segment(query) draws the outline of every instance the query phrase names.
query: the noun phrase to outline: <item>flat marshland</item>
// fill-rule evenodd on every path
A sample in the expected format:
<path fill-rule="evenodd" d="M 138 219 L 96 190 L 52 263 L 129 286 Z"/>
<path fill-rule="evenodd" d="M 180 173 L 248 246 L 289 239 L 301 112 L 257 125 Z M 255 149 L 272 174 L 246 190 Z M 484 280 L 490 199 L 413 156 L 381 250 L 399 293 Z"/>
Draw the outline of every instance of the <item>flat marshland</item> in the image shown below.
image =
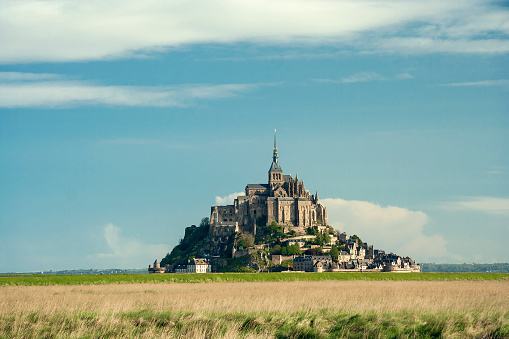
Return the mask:
<path fill-rule="evenodd" d="M 390 280 L 375 281 L 357 280 L 334 281 L 225 282 L 203 283 L 145 283 L 88 285 L 0 286 L 0 337 L 176 337 L 197 338 L 214 337 L 237 338 L 259 338 L 370 337 L 447 337 L 498 338 L 509 337 L 509 282 L 506 278 L 499 280 L 420 281 Z"/>

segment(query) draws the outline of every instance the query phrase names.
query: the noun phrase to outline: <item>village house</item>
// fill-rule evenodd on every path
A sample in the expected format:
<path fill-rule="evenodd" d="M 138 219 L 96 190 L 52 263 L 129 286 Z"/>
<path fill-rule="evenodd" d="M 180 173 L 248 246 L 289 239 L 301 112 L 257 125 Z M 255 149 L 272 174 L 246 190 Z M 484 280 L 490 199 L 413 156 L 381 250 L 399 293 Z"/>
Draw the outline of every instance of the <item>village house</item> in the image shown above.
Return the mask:
<path fill-rule="evenodd" d="M 325 266 L 327 270 L 332 263 L 332 258 L 328 255 L 304 255 L 302 256 L 298 256 L 293 259 L 293 271 L 316 272 L 323 272 Z"/>
<path fill-rule="evenodd" d="M 190 260 L 188 264 L 187 265 L 187 273 L 211 273 L 211 266 L 208 260 L 209 259 L 202 259 L 204 258 L 196 259 L 197 258 Z"/>
<path fill-rule="evenodd" d="M 211 269 L 212 265 L 210 263 L 209 259 L 201 258 L 194 258 L 196 259 L 189 260 L 187 265 L 180 265 L 174 268 L 174 273 L 211 273 Z M 154 269 L 149 264 L 149 273 L 170 273 L 170 267 L 168 266 L 165 268 L 160 268 L 160 266 L 156 259 L 154 263 Z"/>

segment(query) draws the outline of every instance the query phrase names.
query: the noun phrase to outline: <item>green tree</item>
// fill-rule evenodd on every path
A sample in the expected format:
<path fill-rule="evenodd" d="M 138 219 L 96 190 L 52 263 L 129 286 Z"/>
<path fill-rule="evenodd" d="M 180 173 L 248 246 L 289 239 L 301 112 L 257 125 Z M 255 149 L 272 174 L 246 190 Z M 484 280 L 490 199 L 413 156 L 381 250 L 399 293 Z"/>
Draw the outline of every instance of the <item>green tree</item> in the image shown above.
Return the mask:
<path fill-rule="evenodd" d="M 237 247 L 240 248 L 249 248 L 253 246 L 254 244 L 254 237 L 250 234 L 239 234 L 237 237 Z"/>
<path fill-rule="evenodd" d="M 306 234 L 311 235 L 317 235 L 319 233 L 317 229 L 313 227 L 310 227 L 306 228 Z"/>
<path fill-rule="evenodd" d="M 269 224 L 268 230 L 269 236 L 269 240 L 272 244 L 273 243 L 280 240 L 280 239 L 285 237 L 284 230 L 284 228 L 276 223 L 277 222 L 272 222 L 270 226 Z"/>
<path fill-rule="evenodd" d="M 282 247 L 281 251 L 282 255 L 300 255 L 303 253 L 298 245 L 289 245 L 291 246 Z"/>
<path fill-rule="evenodd" d="M 330 237 L 329 233 L 323 233 L 323 241 L 325 244 L 329 244 L 331 240 L 331 235 Z"/>
<path fill-rule="evenodd" d="M 319 233 L 315 236 L 315 240 L 312 242 L 316 245 L 323 246 L 324 240 L 324 235 L 320 233 Z"/>
<path fill-rule="evenodd" d="M 172 259 L 170 255 L 170 253 L 167 253 L 165 257 L 162 259 L 160 263 L 161 267 L 165 267 L 167 264 L 171 264 L 172 263 Z"/>
<path fill-rule="evenodd" d="M 359 246 L 363 246 L 363 242 L 359 236 L 355 234 L 354 235 L 350 237 L 353 239 L 357 239 L 357 243 Z"/>
<path fill-rule="evenodd" d="M 296 255 L 300 255 L 302 254 L 302 250 L 300 249 L 299 245 L 293 245 L 289 246 L 292 247 L 293 251 L 292 251 L 293 253 L 292 254 Z"/>
<path fill-rule="evenodd" d="M 271 254 L 276 255 L 278 255 L 282 253 L 282 249 L 280 245 L 276 245 L 272 248 L 271 253 Z"/>
<path fill-rule="evenodd" d="M 205 217 L 201 219 L 200 225 L 199 227 L 203 228 L 207 228 L 208 230 L 210 223 L 209 218 L 207 217 Z"/>
<path fill-rule="evenodd" d="M 338 248 L 335 246 L 333 246 L 330 251 L 330 255 L 334 261 L 337 261 L 339 257 L 340 252 Z"/>

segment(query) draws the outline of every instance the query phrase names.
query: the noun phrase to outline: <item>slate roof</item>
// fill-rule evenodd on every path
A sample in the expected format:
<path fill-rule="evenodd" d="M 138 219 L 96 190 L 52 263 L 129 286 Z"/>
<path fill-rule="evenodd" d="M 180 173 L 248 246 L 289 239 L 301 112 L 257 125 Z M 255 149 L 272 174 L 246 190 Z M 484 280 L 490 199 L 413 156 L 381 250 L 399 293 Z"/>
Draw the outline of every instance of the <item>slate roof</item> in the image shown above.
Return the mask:
<path fill-rule="evenodd" d="M 268 189 L 269 187 L 269 185 L 267 184 L 248 184 L 247 187 L 249 189 Z"/>
<path fill-rule="evenodd" d="M 269 172 L 276 171 L 282 172 L 282 170 L 278 162 L 277 161 L 273 161 L 269 170 Z"/>
<path fill-rule="evenodd" d="M 200 259 L 202 258 L 196 259 L 196 258 L 192 260 L 191 260 L 189 264 L 187 264 L 191 266 L 200 265 L 208 265 L 208 263 L 206 259 Z"/>

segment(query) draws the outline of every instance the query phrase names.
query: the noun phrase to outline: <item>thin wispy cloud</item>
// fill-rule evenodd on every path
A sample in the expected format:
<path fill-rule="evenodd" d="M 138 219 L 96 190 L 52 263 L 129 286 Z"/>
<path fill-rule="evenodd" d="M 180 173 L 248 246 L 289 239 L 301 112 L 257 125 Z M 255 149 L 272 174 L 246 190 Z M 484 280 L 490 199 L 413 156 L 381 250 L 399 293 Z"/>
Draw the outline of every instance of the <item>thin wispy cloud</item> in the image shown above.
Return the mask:
<path fill-rule="evenodd" d="M 299 51 L 278 54 L 261 55 L 248 57 L 230 57 L 212 58 L 202 59 L 200 60 L 213 61 L 246 61 L 250 60 L 263 61 L 286 60 L 301 60 L 324 59 L 330 59 L 335 58 L 342 55 L 351 55 L 351 52 L 345 51 L 334 52 L 326 53 L 307 53 Z"/>
<path fill-rule="evenodd" d="M 182 1 L 157 0 L 141 2 L 135 0 L 109 1 L 90 0 L 86 2 L 59 0 L 39 1 L 35 0 L 17 1 L 2 0 L 0 16 L 0 47 L 0 63 L 62 62 L 140 57 L 186 45 L 209 43 L 228 43 L 245 42 L 259 44 L 298 45 L 341 45 L 370 53 L 507 53 L 509 49 L 508 33 L 509 11 L 495 2 L 486 0 L 431 0 L 423 2 L 415 1 L 383 0 L 360 1 L 354 0 L 320 0 L 316 1 L 296 0 L 276 0 L 244 1 L 211 0 L 205 2 L 196 0 Z"/>
<path fill-rule="evenodd" d="M 488 197 L 482 196 L 476 197 L 463 197 L 458 199 L 458 201 L 450 202 L 446 202 L 441 205 L 441 208 L 446 210 L 467 211 L 472 211 L 485 213 L 490 214 L 498 215 L 509 216 L 509 198 Z"/>
<path fill-rule="evenodd" d="M 370 43 L 357 44 L 360 50 L 361 48 L 361 53 L 370 54 L 396 54 L 394 53 L 409 55 L 431 54 L 438 53 L 467 54 L 502 54 L 509 53 L 509 41 L 507 38 L 489 39 L 461 39 L 420 36 L 415 37 L 381 37 L 377 39 L 372 39 Z M 502 33 L 505 37 L 508 32 Z"/>
<path fill-rule="evenodd" d="M 377 73 L 371 72 L 364 72 L 360 73 L 357 73 L 348 77 L 342 78 L 341 81 L 343 83 L 353 83 L 362 82 L 377 81 L 382 80 L 385 78 L 383 76 Z"/>
<path fill-rule="evenodd" d="M 437 85 L 437 86 L 444 87 L 478 87 L 476 86 L 483 87 L 487 87 L 498 86 L 509 87 L 509 80 L 505 79 L 499 79 L 495 80 L 486 80 L 467 82 L 452 83 L 442 84 Z"/>
<path fill-rule="evenodd" d="M 509 172 L 509 168 L 498 166 L 494 166 L 496 167 L 492 167 L 485 171 L 486 174 L 493 175 L 505 174 L 505 173 Z"/>
<path fill-rule="evenodd" d="M 3 82 L 31 81 L 54 80 L 64 78 L 58 74 L 44 73 L 34 73 L 12 72 L 0 72 L 0 81 Z"/>
<path fill-rule="evenodd" d="M 401 80 L 410 79 L 414 78 L 413 75 L 412 75 L 408 73 L 400 73 L 402 74 L 398 74 L 394 77 L 397 79 Z"/>
<path fill-rule="evenodd" d="M 372 72 L 359 72 L 361 73 L 356 73 L 346 77 L 341 78 L 340 80 L 332 79 L 326 79 L 328 78 L 323 79 L 317 78 L 319 79 L 313 79 L 314 82 L 329 83 L 342 83 L 346 84 L 351 83 L 357 83 L 377 81 L 381 81 L 404 80 L 411 79 L 414 77 L 408 73 L 404 73 L 398 74 L 394 76 L 385 76 L 378 73 Z"/>
<path fill-rule="evenodd" d="M 0 107 L 13 108 L 29 107 L 34 108 L 51 108 L 99 105 L 124 106 L 133 107 L 137 106 L 156 107 L 187 107 L 200 100 L 214 100 L 232 97 L 259 87 L 274 84 L 186 84 L 174 86 L 111 86 L 99 85 L 83 81 L 56 80 L 46 81 L 53 75 L 45 74 L 40 76 L 30 73 L 24 77 L 24 73 L 15 73 L 14 76 L 0 72 Z M 1 81 L 2 74 L 5 78 L 16 79 L 20 81 Z"/>

